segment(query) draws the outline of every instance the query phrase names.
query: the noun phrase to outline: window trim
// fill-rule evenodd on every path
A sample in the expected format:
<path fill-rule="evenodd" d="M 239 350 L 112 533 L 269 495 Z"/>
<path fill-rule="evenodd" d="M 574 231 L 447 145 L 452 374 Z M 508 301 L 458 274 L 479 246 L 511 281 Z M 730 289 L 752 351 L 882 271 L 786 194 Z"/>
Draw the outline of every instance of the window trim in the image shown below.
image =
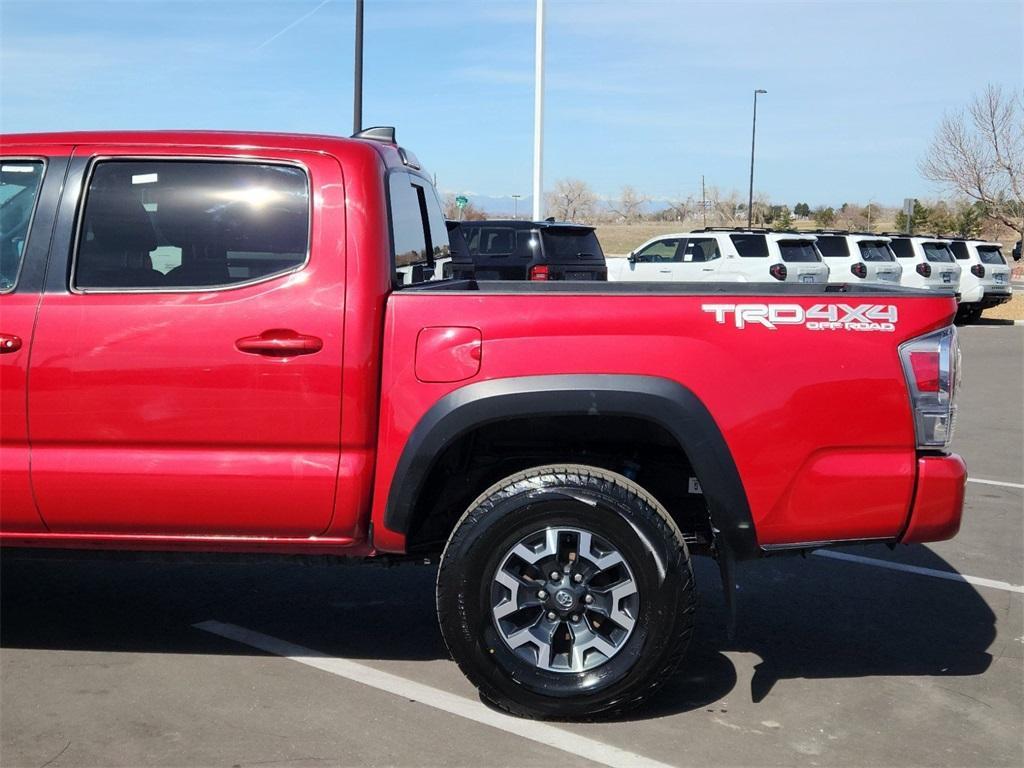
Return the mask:
<path fill-rule="evenodd" d="M 33 227 L 49 166 L 49 158 L 41 156 L 4 155 L 0 158 L 0 162 L 5 163 L 9 161 L 14 162 L 41 162 L 43 167 L 39 185 L 34 201 L 28 224 L 27 235 L 23 247 L 17 273 L 10 288 L 6 289 L 0 289 L 0 295 L 7 295 L 17 291 L 25 263 L 30 241 L 33 234 Z"/>
<path fill-rule="evenodd" d="M 424 240 L 425 246 L 428 250 L 428 261 L 416 262 L 425 265 L 429 263 L 431 269 L 435 268 L 436 262 L 433 256 L 429 219 L 424 208 L 427 186 L 432 190 L 437 198 L 437 191 L 429 177 L 408 167 L 391 166 L 386 168 L 383 178 L 383 183 L 386 207 L 389 248 L 390 272 L 392 289 L 395 291 L 432 281 L 426 281 L 404 285 L 396 279 L 398 267 L 395 250 L 394 229 L 392 202 L 390 186 L 392 177 L 397 174 L 402 174 L 408 177 L 408 182 L 411 187 L 422 191 L 423 199 L 417 194 L 417 202 L 424 201 L 420 206 L 421 222 L 424 228 Z M 436 200 L 440 205 L 440 198 Z"/>
<path fill-rule="evenodd" d="M 309 168 L 302 162 L 290 159 L 249 157 L 242 158 L 218 155 L 95 155 L 90 160 L 84 176 L 79 199 L 76 204 L 72 248 L 67 284 L 69 293 L 79 295 L 108 294 L 182 294 L 222 292 L 252 286 L 291 275 L 304 270 L 310 264 L 313 241 L 313 193 Z M 225 164 L 273 165 L 290 166 L 301 170 L 305 178 L 307 199 L 307 246 L 305 256 L 301 263 L 288 270 L 229 284 L 193 287 L 176 287 L 80 288 L 75 285 L 77 270 L 80 240 L 83 228 L 85 207 L 88 200 L 88 191 L 96 168 L 100 163 L 109 161 L 174 162 L 201 162 Z"/>

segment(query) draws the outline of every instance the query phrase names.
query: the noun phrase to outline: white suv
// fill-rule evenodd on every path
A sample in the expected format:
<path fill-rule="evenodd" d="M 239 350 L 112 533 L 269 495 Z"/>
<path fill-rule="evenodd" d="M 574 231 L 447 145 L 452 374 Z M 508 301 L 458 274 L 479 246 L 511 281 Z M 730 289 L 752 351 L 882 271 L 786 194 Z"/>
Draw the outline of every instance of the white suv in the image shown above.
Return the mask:
<path fill-rule="evenodd" d="M 870 233 L 854 233 L 838 230 L 818 230 L 816 244 L 829 268 L 829 283 L 872 283 L 899 283 L 903 269 L 889 246 L 890 238 Z"/>
<path fill-rule="evenodd" d="M 624 258 L 607 258 L 608 281 L 746 282 L 826 283 L 828 279 L 828 269 L 815 245 L 815 236 L 797 233 L 770 232 L 766 230 L 748 230 L 708 228 L 687 233 L 663 235 L 647 241 Z"/>
<path fill-rule="evenodd" d="M 910 236 L 893 233 L 886 233 L 890 238 L 890 246 L 903 268 L 900 284 L 909 287 L 937 290 L 959 291 L 961 269 L 949 247 L 950 240 L 933 236 Z"/>
<path fill-rule="evenodd" d="M 976 319 L 984 310 L 1009 301 L 1012 295 L 1011 278 L 1011 270 L 1003 257 L 1000 243 L 955 238 L 950 241 L 950 248 L 955 258 L 962 268 L 960 283 L 961 302 L 959 312 L 960 320 L 967 321 Z"/>

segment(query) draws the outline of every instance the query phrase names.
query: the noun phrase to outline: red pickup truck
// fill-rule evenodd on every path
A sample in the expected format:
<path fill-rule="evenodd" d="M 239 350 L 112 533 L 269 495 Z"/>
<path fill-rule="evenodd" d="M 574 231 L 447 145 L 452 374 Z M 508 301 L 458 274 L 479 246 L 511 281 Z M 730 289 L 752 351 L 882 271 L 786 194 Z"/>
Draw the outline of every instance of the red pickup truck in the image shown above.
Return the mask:
<path fill-rule="evenodd" d="M 669 676 L 685 649 L 695 619 L 691 554 L 717 557 L 728 585 L 731 563 L 775 552 L 859 541 L 918 542 L 950 538 L 959 526 L 966 470 L 961 458 L 948 454 L 959 374 L 953 294 L 839 285 L 773 285 L 435 281 L 435 262 L 449 255 L 445 221 L 428 176 L 387 130 L 348 139 L 297 135 L 180 132 L 11 135 L 0 137 L 0 463 L 2 544 L 7 547 L 257 553 L 438 559 L 437 604 L 443 635 L 455 660 L 487 698 L 509 711 L 530 716 L 575 716 L 618 711 L 642 700 Z M 398 268 L 423 280 L 400 286 Z"/>

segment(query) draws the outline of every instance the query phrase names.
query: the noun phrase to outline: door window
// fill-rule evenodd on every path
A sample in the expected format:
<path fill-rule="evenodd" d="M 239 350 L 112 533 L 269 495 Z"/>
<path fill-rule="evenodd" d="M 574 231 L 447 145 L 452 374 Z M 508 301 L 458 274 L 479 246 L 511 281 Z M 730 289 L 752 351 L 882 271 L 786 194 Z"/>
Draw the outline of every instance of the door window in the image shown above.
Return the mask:
<path fill-rule="evenodd" d="M 16 286 L 44 172 L 44 162 L 40 160 L 18 160 L 8 159 L 0 162 L 0 293 L 9 292 Z"/>
<path fill-rule="evenodd" d="M 686 241 L 683 257 L 683 262 L 706 262 L 711 261 L 720 257 L 716 238 L 691 238 Z"/>
<path fill-rule="evenodd" d="M 227 287 L 261 280 L 300 269 L 308 259 L 310 218 L 308 181 L 305 171 L 292 165 L 211 161 L 143 160 L 111 160 L 96 163 L 90 178 L 78 231 L 72 286 L 78 290 L 198 290 Z"/>
<path fill-rule="evenodd" d="M 685 241 L 678 238 L 671 238 L 656 241 L 635 253 L 634 261 L 638 263 L 659 263 L 676 262 L 682 260 L 678 247 L 680 243 Z"/>

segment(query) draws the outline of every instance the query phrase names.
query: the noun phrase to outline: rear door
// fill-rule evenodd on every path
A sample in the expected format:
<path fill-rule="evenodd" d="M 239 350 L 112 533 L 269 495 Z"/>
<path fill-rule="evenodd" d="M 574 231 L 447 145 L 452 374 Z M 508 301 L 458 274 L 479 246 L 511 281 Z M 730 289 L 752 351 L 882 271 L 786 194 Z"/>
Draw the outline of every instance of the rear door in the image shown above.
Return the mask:
<path fill-rule="evenodd" d="M 0 530 L 7 532 L 37 532 L 45 529 L 33 498 L 30 484 L 26 400 L 29 358 L 36 314 L 41 295 L 46 259 L 57 201 L 67 165 L 70 146 L 6 146 L 0 152 Z"/>
<path fill-rule="evenodd" d="M 201 156 L 154 156 L 151 147 L 77 147 L 58 216 L 54 251 L 35 334 L 29 402 L 29 430 L 33 446 L 32 478 L 40 512 L 52 531 L 97 533 L 308 536 L 323 531 L 330 523 L 339 458 L 342 320 L 344 304 L 344 194 L 340 167 L 333 158 L 303 153 L 250 151 L 243 158 L 221 149 L 202 150 Z"/>

